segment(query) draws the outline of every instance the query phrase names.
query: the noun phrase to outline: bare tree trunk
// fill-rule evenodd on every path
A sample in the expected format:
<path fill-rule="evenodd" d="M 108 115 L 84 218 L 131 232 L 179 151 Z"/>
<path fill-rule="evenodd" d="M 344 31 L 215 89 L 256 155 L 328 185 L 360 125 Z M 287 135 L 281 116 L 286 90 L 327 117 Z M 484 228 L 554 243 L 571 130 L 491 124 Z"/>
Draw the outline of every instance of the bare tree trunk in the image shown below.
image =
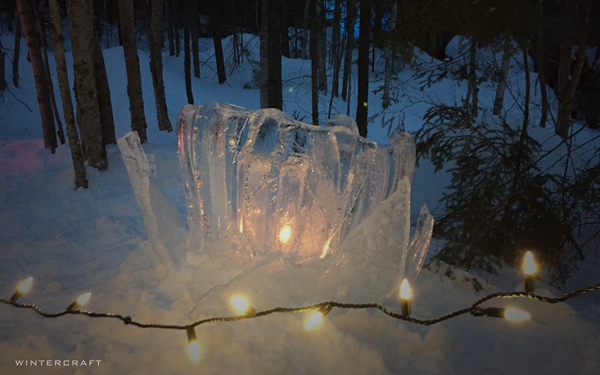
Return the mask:
<path fill-rule="evenodd" d="M 20 54 L 21 32 L 22 29 L 21 26 L 20 16 L 17 20 L 17 23 L 15 29 L 15 38 L 13 58 L 13 64 L 12 68 L 13 76 L 13 83 L 16 88 L 20 87 L 19 86 L 19 66 Z"/>
<path fill-rule="evenodd" d="M 173 0 L 168 0 L 167 7 L 167 15 L 168 31 L 168 35 L 169 55 L 174 57 L 175 53 L 174 28 L 175 28 L 173 2 Z"/>
<path fill-rule="evenodd" d="M 523 55 L 525 71 L 526 81 L 526 89 L 524 109 L 524 113 L 523 128 L 527 127 L 529 120 L 529 114 L 530 92 L 530 75 L 528 59 L 527 50 L 523 47 Z"/>
<path fill-rule="evenodd" d="M 560 53 L 558 79 L 558 93 L 559 105 L 555 133 L 564 139 L 567 138 L 573 106 L 573 100 L 575 92 L 583 67 L 585 60 L 586 34 L 579 32 L 577 41 L 574 41 L 573 31 L 569 31 L 569 35 L 565 36 L 560 46 Z M 576 21 L 577 16 L 579 11 L 577 2 L 571 2 L 566 15 L 567 21 L 567 25 L 573 25 Z M 588 26 L 591 7 L 589 2 L 583 12 L 584 21 L 582 26 L 583 31 Z M 575 65 L 573 71 L 571 71 L 571 54 L 574 45 L 579 45 L 575 55 Z"/>
<path fill-rule="evenodd" d="M 36 26 L 34 8 L 29 0 L 17 0 L 16 2 L 19 12 L 21 23 L 27 42 L 28 49 L 34 76 L 37 96 L 42 122 L 43 134 L 45 148 L 49 148 L 54 153 L 57 146 L 57 140 L 52 108 L 49 96 L 48 79 L 46 74 L 42 57 L 40 36 Z"/>
<path fill-rule="evenodd" d="M 318 32 L 317 30 L 319 26 L 317 21 L 320 7 L 320 0 L 313 0 L 311 8 L 312 8 L 313 21 L 311 22 L 310 39 L 311 74 L 312 109 L 312 121 L 313 125 L 319 125 L 319 108 L 318 104 L 319 96 L 319 84 L 318 80 L 319 64 L 319 49 Z"/>
<path fill-rule="evenodd" d="M 289 39 L 289 21 L 288 2 L 284 0 L 281 4 L 282 11 L 281 26 L 281 32 L 282 56 L 290 58 Z"/>
<path fill-rule="evenodd" d="M 346 28 L 347 38 L 347 43 L 344 64 L 344 70 L 342 84 L 342 90 L 341 97 L 346 102 L 349 91 L 349 80 L 351 75 L 352 69 L 352 56 L 354 48 L 354 26 L 356 18 L 356 13 L 355 0 L 347 0 L 347 24 Z"/>
<path fill-rule="evenodd" d="M 221 20 L 213 18 L 210 23 L 214 23 L 212 26 L 213 38 L 215 53 L 216 62 L 217 68 L 217 72 L 219 84 L 225 83 L 226 79 L 226 72 L 224 62 L 222 43 L 221 36 Z"/>
<path fill-rule="evenodd" d="M 546 70 L 546 62 L 544 58 L 544 45 L 543 0 L 538 0 L 538 34 L 537 47 L 534 51 L 536 54 L 538 77 L 540 85 L 540 90 L 542 103 L 540 123 L 540 127 L 545 128 L 549 109 L 549 106 L 547 93 Z"/>
<path fill-rule="evenodd" d="M 268 17 L 267 8 L 268 10 L 267 1 L 269 0 L 263 0 L 261 3 L 260 31 L 259 64 L 259 76 L 260 98 L 260 108 L 268 108 L 269 97 L 268 86 L 268 38 L 267 21 Z"/>
<path fill-rule="evenodd" d="M 150 12 L 150 17 L 146 17 L 147 21 L 147 32 L 150 50 L 150 55 L 151 59 L 150 63 L 156 106 L 158 123 L 160 131 L 172 131 L 172 127 L 168 116 L 168 112 L 166 102 L 163 77 L 162 50 L 161 46 L 162 32 L 161 24 L 162 20 L 162 8 L 163 0 L 146 0 L 146 13 Z"/>
<path fill-rule="evenodd" d="M 281 2 L 278 0 L 265 0 L 268 6 L 267 29 L 267 34 L 268 84 L 268 107 L 282 110 L 283 105 L 282 96 L 282 82 L 281 77 L 282 73 L 281 58 L 281 25 L 280 21 L 281 9 Z"/>
<path fill-rule="evenodd" d="M 91 10 L 91 0 L 67 0 L 66 4 L 70 29 L 73 56 L 74 84 L 77 107 L 77 121 L 81 138 L 82 151 L 90 166 L 102 170 L 108 167 L 103 139 L 101 119 L 97 92 L 93 53 L 94 35 Z"/>
<path fill-rule="evenodd" d="M 145 116 L 139 61 L 135 31 L 134 4 L 134 0 L 119 0 L 119 5 L 120 21 L 122 32 L 122 40 L 127 76 L 127 91 L 130 104 L 130 109 L 131 127 L 132 131 L 137 131 L 141 143 L 147 142 L 147 135 L 146 131 L 147 127 Z"/>
<path fill-rule="evenodd" d="M 57 135 L 61 144 L 65 144 L 64 130 L 63 132 L 62 122 L 59 115 L 57 105 L 55 99 L 52 79 L 51 78 L 50 69 L 48 59 L 47 47 L 45 29 L 42 25 L 41 15 L 39 11 L 39 0 L 33 0 L 32 2 L 37 30 L 40 36 L 41 46 L 44 66 L 48 84 L 48 94 L 52 108 L 57 129 Z"/>
<path fill-rule="evenodd" d="M 309 22 L 310 6 L 311 0 L 305 0 L 304 17 L 304 30 L 302 42 L 302 59 L 307 59 L 308 57 L 308 51 L 309 45 L 308 41 L 309 41 L 308 37 L 309 29 Z"/>
<path fill-rule="evenodd" d="M 62 28 L 58 0 L 49 0 L 49 6 L 51 21 L 49 28 L 53 42 L 58 82 L 66 128 L 75 175 L 75 184 L 78 189 L 80 187 L 87 188 L 88 184 L 81 147 L 77 130 L 71 96 L 67 70 L 67 66 L 64 51 L 64 39 L 62 33 Z"/>
<path fill-rule="evenodd" d="M 281 69 L 281 41 L 280 43 L 281 31 L 280 25 L 281 3 L 277 0 L 263 0 L 261 11 L 261 29 L 260 52 L 260 91 L 261 108 L 273 108 L 282 109 L 282 92 Z"/>
<path fill-rule="evenodd" d="M 477 117 L 478 111 L 478 91 L 476 70 L 477 66 L 476 62 L 477 50 L 477 40 L 472 36 L 470 51 L 470 61 L 469 66 L 468 81 L 469 89 L 471 93 L 472 97 L 471 108 L 471 113 L 472 117 Z"/>
<path fill-rule="evenodd" d="M 510 37 L 506 36 L 504 41 L 503 54 L 500 71 L 500 78 L 498 83 L 494 102 L 493 113 L 495 115 L 500 115 L 502 111 L 503 105 L 504 96 L 507 85 L 507 81 L 510 64 L 510 59 L 512 52 L 512 42 Z"/>
<path fill-rule="evenodd" d="M 0 92 L 5 90 L 7 87 L 7 83 L 5 77 L 5 53 L 1 41 L 0 42 Z"/>
<path fill-rule="evenodd" d="M 100 111 L 101 121 L 102 125 L 103 141 L 105 145 L 110 144 L 116 144 L 116 138 L 113 113 L 112 107 L 112 103 L 104 59 L 100 43 L 100 36 L 96 31 L 100 28 L 95 28 L 93 43 L 94 43 L 94 48 L 93 52 L 94 58 L 94 64 L 97 92 L 98 90 L 98 103 Z M 98 23 L 96 19 L 94 23 Z"/>
<path fill-rule="evenodd" d="M 359 37 L 358 58 L 358 84 L 356 121 L 359 133 L 363 137 L 367 138 L 368 108 L 369 66 L 369 46 L 371 18 L 371 1 L 365 0 L 361 0 L 360 5 Z"/>
<path fill-rule="evenodd" d="M 341 57 L 340 39 L 341 9 L 341 0 L 335 0 L 334 4 L 333 21 L 332 33 L 331 56 L 330 63 L 333 68 L 332 91 L 332 97 L 337 97 L 339 94 L 339 76 Z"/>
<path fill-rule="evenodd" d="M 387 109 L 389 106 L 391 101 L 390 92 L 390 87 L 392 74 L 393 62 L 393 55 L 390 48 L 388 47 L 384 51 L 385 57 L 385 70 L 383 92 L 382 105 L 383 109 Z M 395 29 L 397 20 L 397 8 L 398 4 L 397 0 L 393 0 L 391 4 L 391 9 L 390 28 L 389 33 Z"/>
<path fill-rule="evenodd" d="M 191 0 L 191 7 L 189 16 L 191 21 L 190 23 L 192 52 L 194 73 L 194 77 L 201 78 L 200 71 L 199 46 L 198 44 L 199 36 L 199 22 L 197 9 L 195 0 Z"/>
<path fill-rule="evenodd" d="M 173 8 L 174 27 L 175 47 L 175 56 L 178 58 L 181 52 L 180 34 L 180 30 L 182 27 L 181 19 L 182 21 L 181 11 L 180 0 L 170 0 L 172 4 Z"/>
<path fill-rule="evenodd" d="M 318 0 L 316 20 L 318 20 L 317 36 L 318 44 L 318 50 L 319 86 L 319 90 L 324 91 L 325 94 L 327 94 L 327 82 L 326 59 L 327 55 L 326 46 L 326 20 L 324 0 Z"/>
<path fill-rule="evenodd" d="M 194 104 L 194 100 L 193 95 L 191 77 L 191 66 L 190 47 L 189 38 L 190 40 L 189 21 L 189 17 L 186 17 L 184 28 L 184 72 L 186 89 L 187 99 L 189 104 Z"/>

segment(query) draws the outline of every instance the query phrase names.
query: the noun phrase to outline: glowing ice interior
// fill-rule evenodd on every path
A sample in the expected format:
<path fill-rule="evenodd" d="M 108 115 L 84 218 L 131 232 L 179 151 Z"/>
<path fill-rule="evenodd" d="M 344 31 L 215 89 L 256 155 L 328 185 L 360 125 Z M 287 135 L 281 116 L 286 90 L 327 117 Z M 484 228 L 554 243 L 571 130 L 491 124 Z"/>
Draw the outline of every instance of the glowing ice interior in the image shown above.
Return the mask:
<path fill-rule="evenodd" d="M 433 219 L 423 204 L 412 239 L 410 235 L 410 192 L 415 163 L 414 139 L 407 133 L 396 134 L 387 149 L 359 136 L 355 122 L 350 117 L 338 115 L 321 127 L 304 124 L 277 110 L 269 109 L 250 111 L 231 105 L 212 102 L 196 106 L 186 104 L 180 112 L 177 125 L 177 147 L 188 210 L 188 231 L 181 221 L 175 204 L 163 191 L 159 183 L 153 155 L 145 153 L 136 132 L 132 132 L 117 141 L 137 200 L 142 212 L 150 246 L 141 247 L 146 261 L 152 264 L 153 274 L 171 278 L 169 282 L 183 283 L 195 305 L 193 315 L 211 313 L 220 314 L 233 295 L 244 295 L 255 307 L 291 306 L 333 300 L 350 303 L 380 302 L 398 290 L 402 278 L 414 278 L 420 270 L 431 238 Z"/>
<path fill-rule="evenodd" d="M 294 279 L 293 273 L 300 269 L 310 273 L 315 285 L 315 294 L 331 298 L 347 295 L 353 289 L 359 291 L 369 287 L 371 291 L 367 297 L 381 297 L 397 289 L 400 277 L 415 276 L 419 272 L 430 241 L 433 219 L 423 205 L 414 237 L 409 241 L 410 223 L 410 187 L 415 165 L 415 145 L 411 134 L 400 133 L 390 140 L 392 146 L 385 148 L 359 136 L 354 120 L 347 116 L 339 115 L 326 122 L 326 126 L 315 126 L 302 123 L 274 108 L 251 111 L 233 105 L 210 102 L 200 105 L 185 105 L 180 112 L 177 124 L 177 147 L 188 208 L 189 246 L 203 252 L 222 269 L 253 270 L 258 264 L 273 263 L 276 258 L 280 270 L 287 269 L 287 278 Z M 307 281 L 306 274 L 295 281 Z"/>

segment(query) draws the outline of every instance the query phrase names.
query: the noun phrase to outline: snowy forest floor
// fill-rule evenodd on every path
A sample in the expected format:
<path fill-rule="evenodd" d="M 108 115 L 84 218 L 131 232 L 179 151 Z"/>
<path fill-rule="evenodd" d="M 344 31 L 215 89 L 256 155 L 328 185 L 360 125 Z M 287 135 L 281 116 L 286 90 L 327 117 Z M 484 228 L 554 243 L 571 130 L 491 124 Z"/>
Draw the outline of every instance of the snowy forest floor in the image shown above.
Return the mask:
<path fill-rule="evenodd" d="M 186 374 L 196 372 L 208 374 L 250 373 L 255 374 L 598 374 L 600 370 L 600 291 L 555 305 L 526 300 L 494 300 L 484 306 L 516 306 L 528 311 L 534 319 L 519 324 L 483 317 L 462 316 L 427 328 L 392 319 L 378 311 L 333 309 L 319 331 L 305 331 L 301 314 L 284 314 L 237 322 L 209 324 L 196 329 L 202 350 L 200 363 L 194 365 L 186 356 L 186 335 L 179 331 L 145 330 L 112 320 L 73 316 L 47 320 L 31 311 L 0 305 L 0 374 Z M 72 165 L 67 144 L 59 147 L 54 155 L 44 149 L 32 73 L 21 49 L 21 88 L 3 92 L 0 102 L 0 295 L 9 299 L 18 281 L 29 276 L 35 277 L 33 290 L 18 302 L 35 304 L 47 312 L 60 312 L 80 294 L 91 290 L 92 298 L 85 310 L 123 314 L 145 323 L 181 324 L 202 318 L 193 314 L 194 303 L 185 285 L 191 269 L 184 268 L 167 277 L 148 255 L 149 240 L 118 146 L 108 145 L 109 170 L 102 172 L 87 168 L 90 188 L 74 190 Z M 488 293 L 523 290 L 522 271 L 506 267 L 497 275 L 484 275 L 434 264 L 422 271 L 413 286 L 413 316 L 427 320 L 465 307 Z M 187 212 L 175 148 L 174 133 L 158 133 L 147 51 L 139 51 L 149 140 L 143 150 L 154 155 L 160 186 L 176 206 L 184 222 Z M 258 89 L 241 89 L 252 77 L 252 67 L 247 61 L 235 69 L 224 85 L 217 85 L 211 40 L 202 41 L 203 78 L 193 80 L 195 103 L 210 101 L 227 102 L 253 109 L 258 109 Z M 402 111 L 406 130 L 418 130 L 428 100 L 458 101 L 466 88 L 448 78 L 428 89 L 426 98 L 406 82 L 415 72 L 408 67 L 401 73 L 397 88 L 399 101 L 389 111 L 388 118 Z M 283 58 L 285 113 L 297 112 L 310 118 L 310 62 Z M 104 50 L 118 138 L 130 130 L 123 49 L 115 47 Z M 416 172 L 413 187 L 413 214 L 424 201 L 434 214 L 442 209 L 436 204 L 449 177 L 443 171 L 435 174 L 429 162 L 423 160 Z M 164 56 L 165 85 L 171 123 L 186 100 L 182 58 Z M 558 296 L 569 290 L 600 282 L 600 268 L 595 259 L 587 259 L 581 270 L 561 291 L 539 282 L 535 293 L 546 296 Z M 61 360 L 101 360 L 101 365 L 69 367 L 18 367 L 16 360 Z M 369 126 L 369 138 L 385 144 L 386 132 L 376 121 Z M 523 72 L 515 61 L 512 77 L 514 92 L 521 92 Z M 399 313 L 400 301 L 395 297 L 382 301 L 363 301 L 379 303 Z M 490 105 L 494 87 L 482 87 L 481 98 L 484 105 Z M 371 94 L 370 115 L 382 108 L 379 95 Z M 3 45 L 10 51 L 15 37 L 6 31 L 1 36 Z M 257 37 L 248 45 L 251 57 L 257 61 Z M 345 103 L 336 98 L 333 113 L 345 113 Z M 381 74 L 372 77 L 372 88 L 381 84 Z M 294 288 L 281 286 L 281 293 L 294 293 Z M 475 278 L 484 288 L 476 292 L 473 287 Z M 321 108 L 327 107 L 330 99 L 321 97 Z M 274 305 L 254 306 L 259 311 Z M 220 315 L 232 314 L 226 306 Z M 192 264 L 196 254 L 187 254 Z M 306 305 L 324 301 L 304 301 Z M 51 70 L 55 64 L 50 53 Z"/>

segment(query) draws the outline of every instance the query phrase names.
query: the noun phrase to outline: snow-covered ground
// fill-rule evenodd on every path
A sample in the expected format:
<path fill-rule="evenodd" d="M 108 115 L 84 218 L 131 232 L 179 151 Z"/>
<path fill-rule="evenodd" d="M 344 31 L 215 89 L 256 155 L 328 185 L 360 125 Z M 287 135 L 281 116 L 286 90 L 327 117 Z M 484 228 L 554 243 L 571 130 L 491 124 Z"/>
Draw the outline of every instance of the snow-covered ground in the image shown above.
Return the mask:
<path fill-rule="evenodd" d="M 196 365 L 186 357 L 187 337 L 184 331 L 140 329 L 115 320 L 70 316 L 48 320 L 31 311 L 0 304 L 0 374 L 231 374 L 235 373 L 290 374 L 600 374 L 600 291 L 554 305 L 519 299 L 490 301 L 483 306 L 516 306 L 528 311 L 534 319 L 517 324 L 498 319 L 465 315 L 426 328 L 390 318 L 379 311 L 333 309 L 318 331 L 306 331 L 303 326 L 307 313 L 273 315 L 249 320 L 205 325 L 195 328 L 201 347 L 201 359 Z M 205 277 L 197 266 L 200 253 L 184 253 L 185 265 L 169 273 L 153 258 L 146 228 L 117 145 L 108 146 L 109 169 L 102 173 L 88 167 L 89 189 L 74 190 L 72 165 L 67 145 L 60 146 L 54 155 L 44 149 L 32 73 L 21 47 L 21 88 L 3 92 L 0 103 L 0 297 L 10 299 L 18 281 L 32 275 L 35 279 L 32 291 L 20 298 L 19 303 L 34 303 L 47 313 L 63 311 L 81 292 L 93 292 L 86 310 L 127 315 L 142 323 L 185 324 L 210 316 L 196 308 L 188 280 Z M 434 263 L 422 271 L 413 284 L 412 316 L 426 320 L 469 306 L 473 301 L 491 292 L 523 290 L 521 271 L 506 267 L 497 275 L 481 275 Z M 145 152 L 154 155 L 160 187 L 173 202 L 185 223 L 187 212 L 175 147 L 174 133 L 158 133 L 147 51 L 141 50 L 140 57 L 149 143 L 144 145 Z M 217 84 L 211 39 L 201 42 L 202 78 L 193 80 L 195 102 L 227 102 L 253 109 L 259 109 L 258 90 L 241 88 L 252 79 L 252 66 L 247 62 L 237 67 L 222 86 Z M 407 131 L 419 129 L 428 100 L 458 101 L 467 89 L 447 79 L 426 90 L 426 96 L 407 80 L 415 72 L 408 67 L 400 76 L 397 88 L 401 101 L 389 110 L 388 118 L 403 109 Z M 283 59 L 284 111 L 310 117 L 309 61 Z M 115 47 L 104 51 L 113 103 L 118 138 L 130 131 L 123 49 Z M 433 167 L 423 160 L 414 177 L 412 212 L 416 214 L 420 204 L 425 201 L 435 215 L 443 209 L 436 203 L 449 177 L 443 173 L 433 174 Z M 182 59 L 164 55 L 164 73 L 170 120 L 174 125 L 178 112 L 186 102 Z M 292 295 L 303 286 L 278 284 L 271 288 L 271 295 L 250 302 L 257 311 L 273 308 L 283 295 Z M 578 274 L 563 291 L 600 282 L 600 270 L 594 259 L 588 259 Z M 379 125 L 380 117 L 369 127 L 369 139 L 386 143 L 386 133 Z M 536 294 L 556 297 L 564 293 L 538 281 Z M 52 360 L 53 366 L 17 366 L 16 360 Z M 516 61 L 511 86 L 518 93 L 524 79 Z M 395 296 L 383 301 L 362 301 L 380 303 L 393 311 L 400 312 L 400 300 Z M 489 108 L 493 95 L 493 87 L 483 86 L 479 97 Z M 382 102 L 378 93 L 369 100 L 370 116 L 378 112 Z M 56 367 L 54 360 L 86 361 L 87 366 Z M 257 38 L 245 35 L 252 58 L 257 59 Z M 11 49 L 15 37 L 6 31 L 1 35 L 3 47 Z M 220 308 L 212 306 L 214 315 L 227 316 L 233 314 L 225 304 Z M 345 113 L 346 103 L 335 99 L 332 114 Z M 382 81 L 382 74 L 372 76 L 371 86 L 374 90 Z M 324 301 L 300 299 L 300 306 Z M 328 108 L 329 98 L 321 97 L 321 108 Z M 476 292 L 475 280 L 484 288 Z M 321 122 L 328 117 L 322 109 Z M 50 53 L 51 70 L 55 65 Z"/>

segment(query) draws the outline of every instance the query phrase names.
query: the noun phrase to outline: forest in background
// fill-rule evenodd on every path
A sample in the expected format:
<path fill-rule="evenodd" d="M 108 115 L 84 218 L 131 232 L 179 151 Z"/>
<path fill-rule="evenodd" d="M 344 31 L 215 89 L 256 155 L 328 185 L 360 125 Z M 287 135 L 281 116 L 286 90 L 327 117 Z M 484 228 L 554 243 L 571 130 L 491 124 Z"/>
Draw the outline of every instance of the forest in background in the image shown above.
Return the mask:
<path fill-rule="evenodd" d="M 45 146 L 52 150 L 68 140 L 73 160 L 77 187 L 87 187 L 84 163 L 100 170 L 108 168 L 105 145 L 116 142 L 110 93 L 102 51 L 102 40 L 116 28 L 126 65 L 132 129 L 146 142 L 146 124 L 141 89 L 138 43 L 144 39 L 150 52 L 150 66 L 159 128 L 165 132 L 173 130 L 167 112 L 162 71 L 162 54 L 183 55 L 187 100 L 193 104 L 192 77 L 201 77 L 198 38 L 213 39 L 219 84 L 226 82 L 230 67 L 244 60 L 244 33 L 260 36 L 260 54 L 255 83 L 260 89 L 261 108 L 282 108 L 281 57 L 311 59 L 312 123 L 318 125 L 319 96 L 339 97 L 357 102 L 355 116 L 361 136 L 367 136 L 369 120 L 393 103 L 394 77 L 405 64 L 414 64 L 413 55 L 416 46 L 441 62 L 436 70 L 421 73 L 426 85 L 448 75 L 467 82 L 467 94 L 455 107 L 433 102 L 420 131 L 416 133 L 418 155 L 430 158 L 439 169 L 451 160 L 453 181 L 443 199 L 447 212 L 438 219 L 435 234 L 448 242 L 437 257 L 449 262 L 491 271 L 503 260 L 512 262 L 522 247 L 538 248 L 547 269 L 553 270 L 555 284 L 563 284 L 579 260 L 594 250 L 600 229 L 600 206 L 597 196 L 600 181 L 597 151 L 574 163 L 572 142 L 581 125 L 596 129 L 600 112 L 600 29 L 600 3 L 590 0 L 419 1 L 351 0 L 262 1 L 114 0 L 18 0 L 2 2 L 4 29 L 15 33 L 15 51 L 6 51 L 0 45 L 0 90 L 8 88 L 4 72 L 12 62 L 12 85 L 19 87 L 18 71 L 29 66 L 16 58 L 22 34 L 26 38 L 29 61 L 34 73 Z M 505 121 L 502 108 L 510 65 L 509 58 L 521 55 L 527 79 L 520 124 Z M 558 168 L 544 168 L 540 163 L 549 154 L 531 135 L 531 126 L 553 127 L 560 140 Z M 497 87 L 492 111 L 498 121 L 484 118 L 478 95 L 480 85 L 491 82 Z M 478 66 L 477 50 L 495 45 L 504 53 L 499 67 Z M 470 42 L 464 58 L 446 55 L 446 45 L 458 34 Z M 60 101 L 54 96 L 47 52 L 54 52 Z M 74 65 L 66 67 L 64 33 L 69 31 Z M 355 65 L 358 73 L 357 98 L 350 98 L 350 76 Z M 224 58 L 222 38 L 233 36 L 233 58 Z M 376 71 L 384 77 L 381 87 L 369 87 L 369 76 Z M 369 95 L 382 95 L 383 108 L 369 108 Z M 530 102 L 532 86 L 540 91 L 539 102 Z M 67 70 L 74 71 L 74 82 L 69 84 Z M 76 102 L 73 106 L 70 85 L 74 86 Z M 537 73 L 537 82 L 530 82 L 530 73 Z M 534 107 L 539 116 L 532 117 L 529 110 Z M 375 63 L 382 53 L 383 64 Z"/>

